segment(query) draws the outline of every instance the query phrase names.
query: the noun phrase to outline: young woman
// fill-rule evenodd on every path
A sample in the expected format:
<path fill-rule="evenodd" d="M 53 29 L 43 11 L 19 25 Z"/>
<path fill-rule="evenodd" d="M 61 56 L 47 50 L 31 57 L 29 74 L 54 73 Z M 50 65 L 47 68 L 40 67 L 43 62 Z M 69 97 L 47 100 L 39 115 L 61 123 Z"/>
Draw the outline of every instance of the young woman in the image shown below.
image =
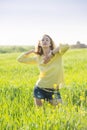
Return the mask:
<path fill-rule="evenodd" d="M 18 61 L 24 63 L 30 64 L 33 63 L 37 63 L 39 67 L 40 71 L 39 79 L 38 80 L 35 85 L 34 90 L 34 96 L 35 104 L 38 106 L 42 106 L 43 102 L 42 99 L 47 101 L 51 103 L 53 105 L 57 105 L 58 103 L 62 103 L 61 94 L 60 96 L 59 87 L 62 82 L 63 84 L 63 73 L 62 60 L 62 56 L 69 48 L 69 46 L 67 45 L 60 45 L 59 47 L 55 47 L 54 43 L 51 37 L 50 36 L 45 34 L 39 42 L 35 50 L 31 50 L 25 53 L 18 57 Z"/>

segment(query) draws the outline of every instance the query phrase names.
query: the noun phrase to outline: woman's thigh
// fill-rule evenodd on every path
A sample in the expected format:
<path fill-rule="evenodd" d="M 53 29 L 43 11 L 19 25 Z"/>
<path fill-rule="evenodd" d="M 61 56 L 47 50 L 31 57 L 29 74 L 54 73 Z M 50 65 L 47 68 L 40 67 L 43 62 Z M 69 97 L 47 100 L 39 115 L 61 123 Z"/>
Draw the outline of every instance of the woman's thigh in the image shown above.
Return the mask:
<path fill-rule="evenodd" d="M 42 106 L 42 104 L 41 99 L 35 98 L 34 99 L 35 105 L 38 106 Z"/>

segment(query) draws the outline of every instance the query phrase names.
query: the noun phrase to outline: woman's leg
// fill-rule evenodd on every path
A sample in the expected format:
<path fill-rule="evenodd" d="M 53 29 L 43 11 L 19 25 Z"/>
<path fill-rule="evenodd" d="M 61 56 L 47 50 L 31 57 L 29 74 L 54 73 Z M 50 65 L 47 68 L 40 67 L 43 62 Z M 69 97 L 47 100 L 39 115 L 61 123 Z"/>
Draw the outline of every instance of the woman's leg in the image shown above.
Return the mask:
<path fill-rule="evenodd" d="M 62 103 L 62 100 L 61 95 L 59 91 L 55 92 L 57 93 L 54 92 L 52 96 L 53 96 L 51 100 L 49 100 L 50 103 L 55 106 L 59 104 L 60 103 Z"/>
<path fill-rule="evenodd" d="M 50 102 L 50 103 L 55 106 L 59 104 L 60 103 L 62 103 L 62 99 L 53 99 L 48 101 Z"/>
<path fill-rule="evenodd" d="M 42 106 L 42 104 L 41 99 L 35 98 L 34 99 L 35 105 L 38 106 Z"/>
<path fill-rule="evenodd" d="M 44 101 L 44 93 L 42 89 L 36 86 L 34 89 L 34 101 L 36 106 L 42 106 L 43 105 L 42 98 Z"/>

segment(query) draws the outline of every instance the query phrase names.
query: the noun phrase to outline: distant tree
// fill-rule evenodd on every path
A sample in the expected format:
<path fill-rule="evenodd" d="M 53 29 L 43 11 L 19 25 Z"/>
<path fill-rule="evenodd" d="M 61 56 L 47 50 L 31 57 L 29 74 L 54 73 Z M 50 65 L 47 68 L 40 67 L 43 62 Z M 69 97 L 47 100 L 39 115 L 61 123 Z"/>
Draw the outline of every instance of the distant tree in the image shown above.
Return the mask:
<path fill-rule="evenodd" d="M 87 48 L 87 45 L 84 44 L 79 41 L 77 41 L 75 45 L 71 45 L 71 48 Z"/>
<path fill-rule="evenodd" d="M 80 41 L 77 41 L 76 44 L 79 45 L 81 44 Z"/>

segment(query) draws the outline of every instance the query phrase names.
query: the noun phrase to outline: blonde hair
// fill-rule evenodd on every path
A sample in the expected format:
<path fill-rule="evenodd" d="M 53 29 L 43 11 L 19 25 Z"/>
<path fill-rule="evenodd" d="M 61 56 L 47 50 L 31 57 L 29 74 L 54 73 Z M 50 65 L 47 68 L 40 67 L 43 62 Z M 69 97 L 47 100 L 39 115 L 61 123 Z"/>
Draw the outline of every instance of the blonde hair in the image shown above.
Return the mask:
<path fill-rule="evenodd" d="M 40 40 L 37 44 L 36 48 L 35 49 L 36 54 L 41 55 L 43 55 L 43 50 L 40 44 Z M 50 45 L 51 43 L 50 49 L 52 50 L 56 48 L 56 47 L 53 40 L 52 39 L 49 35 L 45 34 L 44 33 L 43 37 L 46 36 L 50 39 Z"/>

